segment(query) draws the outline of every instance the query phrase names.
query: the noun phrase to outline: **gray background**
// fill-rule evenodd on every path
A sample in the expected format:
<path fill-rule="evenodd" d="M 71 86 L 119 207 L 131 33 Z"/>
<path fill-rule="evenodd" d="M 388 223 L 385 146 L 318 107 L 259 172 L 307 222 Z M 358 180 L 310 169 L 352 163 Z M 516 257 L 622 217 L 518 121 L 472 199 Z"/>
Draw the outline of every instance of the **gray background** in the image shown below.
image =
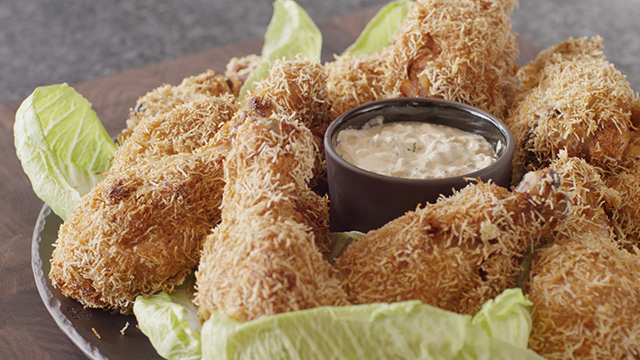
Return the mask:
<path fill-rule="evenodd" d="M 268 0 L 237 0 L 231 1 L 209 0 L 163 1 L 144 0 L 0 0 L 0 103 L 24 99 L 36 86 L 62 82 L 75 83 L 110 75 L 129 69 L 203 51 L 215 46 L 263 35 L 272 13 L 272 2 Z M 545 47 L 550 46 L 571 36 L 575 37 L 598 34 L 603 37 L 607 56 L 626 75 L 636 91 L 640 90 L 640 0 L 521 0 L 519 9 L 513 15 L 515 31 Z M 379 0 L 298 0 L 316 22 L 373 5 L 387 3 Z"/>

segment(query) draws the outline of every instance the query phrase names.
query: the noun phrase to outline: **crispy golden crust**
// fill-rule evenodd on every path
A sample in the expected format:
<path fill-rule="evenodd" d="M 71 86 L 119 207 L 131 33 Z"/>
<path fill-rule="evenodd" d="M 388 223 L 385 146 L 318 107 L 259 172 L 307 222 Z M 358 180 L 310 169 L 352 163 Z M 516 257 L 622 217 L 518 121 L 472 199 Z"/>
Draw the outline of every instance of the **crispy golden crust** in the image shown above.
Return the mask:
<path fill-rule="evenodd" d="M 175 286 L 181 284 L 186 274 L 197 265 L 202 239 L 219 220 L 219 206 L 222 186 L 222 158 L 218 152 L 204 152 L 197 154 L 178 154 L 107 175 L 81 202 L 72 215 L 61 227 L 52 257 L 50 277 L 64 294 L 77 300 L 89 307 L 113 308 L 125 313 L 129 311 L 137 295 L 150 295 L 162 290 L 169 291 Z"/>
<path fill-rule="evenodd" d="M 222 221 L 206 239 L 202 257 L 196 276 L 197 288 L 195 299 L 201 319 L 206 320 L 213 311 L 219 311 L 241 321 L 250 320 L 279 313 L 325 305 L 347 305 L 346 297 L 334 270 L 318 250 L 315 234 L 303 204 L 327 205 L 308 189 L 307 183 L 311 179 L 316 149 L 311 132 L 300 124 L 281 114 L 273 113 L 268 117 L 258 117 L 254 112 L 237 129 L 232 149 L 225 163 L 225 185 L 222 209 Z M 309 202 L 308 196 L 316 196 L 316 201 Z"/>
<path fill-rule="evenodd" d="M 555 190 L 557 180 L 550 171 L 545 170 L 525 179 L 516 192 L 512 192 L 493 184 L 482 183 L 470 185 L 448 198 L 441 198 L 438 202 L 410 212 L 378 229 L 370 232 L 346 249 L 335 265 L 342 275 L 349 298 L 354 303 L 392 302 L 415 299 L 449 310 L 461 313 L 474 314 L 486 300 L 492 298 L 508 287 L 515 286 L 515 278 L 522 270 L 520 264 L 526 250 L 532 247 L 544 227 L 552 224 L 554 218 L 561 217 L 566 210 L 565 196 Z"/>
<path fill-rule="evenodd" d="M 386 59 L 385 80 L 392 92 L 390 96 L 412 96 L 437 97 L 466 103 L 487 111 L 500 118 L 504 117 L 510 102 L 510 95 L 516 84 L 515 74 L 517 70 L 515 62 L 519 52 L 512 26 L 510 15 L 517 3 L 513 0 L 420 0 L 413 4 L 401 29 L 396 35 L 391 45 L 384 50 L 382 56 Z"/>
<path fill-rule="evenodd" d="M 612 220 L 616 230 L 617 238 L 621 245 L 628 250 L 637 252 L 640 247 L 640 166 L 636 166 L 631 168 L 623 170 L 607 177 L 606 179 L 607 185 L 616 190 L 624 200 L 610 212 Z"/>
<path fill-rule="evenodd" d="M 640 257 L 619 249 L 611 239 L 584 232 L 572 234 L 570 238 L 563 238 L 538 250 L 532 262 L 531 272 L 527 285 L 527 293 L 533 304 L 533 330 L 529 343 L 531 348 L 547 359 L 636 359 L 640 357 L 640 282 L 637 277 L 640 272 Z"/>
<path fill-rule="evenodd" d="M 557 172 L 562 179 L 561 188 L 571 201 L 572 205 L 571 210 L 566 219 L 553 228 L 551 237 L 568 236 L 577 232 L 587 232 L 605 237 L 614 237 L 614 224 L 608 216 L 621 205 L 623 198 L 619 192 L 606 184 L 603 170 L 588 163 L 583 159 L 568 156 L 566 150 L 560 150 L 558 158 L 551 163 L 550 168 Z"/>
<path fill-rule="evenodd" d="M 635 101 L 634 94 L 624 76 L 606 59 L 602 49 L 602 38 L 594 37 L 567 40 L 541 52 L 534 61 L 521 69 L 518 74 L 523 85 L 506 122 L 516 138 L 516 150 L 513 166 L 513 181 L 517 181 L 526 172 L 546 166 L 555 158 L 560 150 L 566 149 L 569 156 L 584 158 L 587 162 L 607 170 L 612 170 L 621 159 L 630 139 L 631 119 L 631 110 Z"/>
<path fill-rule="evenodd" d="M 240 58 L 234 57 L 227 63 L 224 75 L 228 79 L 232 93 L 237 97 L 246 80 L 259 64 L 262 58 L 259 55 L 251 54 Z"/>
<path fill-rule="evenodd" d="M 144 118 L 126 142 L 117 150 L 112 167 L 98 184 L 84 197 L 72 215 L 61 227 L 52 257 L 50 277 L 63 293 L 90 307 L 99 307 L 116 309 L 124 313 L 129 312 L 137 295 L 150 295 L 162 290 L 168 291 L 182 282 L 186 274 L 197 265 L 203 238 L 220 219 L 220 208 L 223 183 L 222 165 L 226 152 L 207 145 L 206 137 L 214 133 L 221 123 L 228 120 L 235 105 L 234 97 L 224 97 L 214 101 L 196 101 L 177 106 L 173 111 L 154 118 Z"/>
<path fill-rule="evenodd" d="M 211 141 L 217 133 L 222 125 L 232 118 L 237 109 L 234 95 L 228 94 L 224 95 L 211 97 L 202 95 L 194 95 L 191 101 L 178 105 L 170 111 L 151 116 L 144 117 L 125 142 L 121 145 L 118 153 L 112 161 L 110 171 L 117 171 L 121 168 L 125 169 L 137 163 L 152 161 L 157 158 L 174 155 L 180 153 L 190 153 Z"/>
<path fill-rule="evenodd" d="M 315 190 L 319 189 L 322 194 L 322 187 L 326 185 L 326 167 L 324 159 L 323 142 L 324 133 L 331 121 L 331 105 L 326 86 L 326 75 L 319 63 L 302 58 L 290 61 L 275 61 L 268 77 L 259 82 L 254 90 L 242 100 L 241 110 L 237 111 L 232 120 L 224 124 L 216 135 L 216 142 L 231 147 L 240 126 L 252 118 L 267 118 L 271 116 L 281 116 L 295 119 L 311 130 L 313 135 L 315 150 L 315 160 L 313 168 L 313 176 L 308 185 Z M 309 190 L 300 190 L 296 207 L 306 217 L 316 236 L 317 245 L 323 253 L 328 254 L 329 239 L 328 234 L 328 200 L 326 196 L 320 197 Z"/>
<path fill-rule="evenodd" d="M 333 118 L 337 117 L 341 114 L 357 106 L 373 101 L 385 98 L 388 91 L 383 89 L 384 83 L 382 82 L 384 58 L 377 53 L 370 55 L 355 57 L 349 55 L 337 56 L 334 61 L 325 63 L 324 68 L 327 75 L 327 88 L 333 104 L 332 108 Z"/>
<path fill-rule="evenodd" d="M 134 108 L 131 109 L 129 116 L 126 122 L 127 126 L 118 137 L 120 143 L 124 142 L 143 118 L 149 117 L 168 112 L 178 105 L 191 101 L 198 95 L 212 97 L 232 93 L 228 79 L 223 75 L 211 70 L 207 70 L 201 74 L 185 78 L 179 85 L 175 86 L 165 84 L 147 93 L 138 99 Z"/>
<path fill-rule="evenodd" d="M 269 99 L 274 105 L 276 112 L 297 118 L 316 136 L 321 138 L 332 120 L 331 113 L 331 103 L 326 84 L 326 75 L 320 63 L 302 58 L 290 61 L 278 60 L 273 63 L 268 77 L 258 83 L 255 89 L 251 91 L 247 99 L 256 98 Z"/>
<path fill-rule="evenodd" d="M 326 166 L 324 158 L 324 147 L 323 138 L 326 130 L 333 119 L 331 109 L 332 104 L 326 83 L 327 76 L 320 63 L 303 58 L 297 58 L 296 60 L 286 61 L 281 60 L 275 61 L 270 71 L 269 76 L 258 83 L 255 89 L 251 91 L 244 101 L 244 108 L 259 112 L 264 116 L 275 113 L 293 117 L 300 120 L 306 127 L 310 129 L 314 137 L 314 142 L 319 150 L 316 154 L 316 162 L 311 187 L 322 186 L 326 183 Z"/>
<path fill-rule="evenodd" d="M 623 247 L 630 251 L 640 253 L 640 144 L 640 132 L 636 130 L 631 132 L 631 141 L 626 149 L 622 160 L 614 172 L 605 175 L 605 180 L 607 185 L 619 192 L 624 201 L 609 212 L 616 231 L 617 238 Z M 632 120 L 636 126 L 637 120 L 633 120 L 634 116 L 640 118 L 640 108 L 637 107 L 640 102 L 637 98 L 635 107 L 632 111 Z"/>
<path fill-rule="evenodd" d="M 313 175 L 306 186 L 300 186 L 294 202 L 296 210 L 305 217 L 305 221 L 313 230 L 315 237 L 315 241 L 318 248 L 325 256 L 330 254 L 329 246 L 330 242 L 329 235 L 329 202 L 328 197 L 325 193 L 322 197 L 316 193 L 315 188 L 313 190 L 309 187 L 318 185 L 318 160 L 320 156 L 316 143 L 316 138 L 314 135 L 314 156 Z M 247 122 L 255 121 L 258 118 L 268 118 L 272 116 L 279 116 L 288 117 L 287 113 L 280 112 L 281 108 L 268 99 L 254 97 L 245 101 L 245 107 L 240 111 L 238 111 L 231 121 L 227 122 L 216 135 L 214 139 L 214 143 L 223 145 L 230 149 L 232 148 L 237 135 L 241 131 L 240 127 Z"/>

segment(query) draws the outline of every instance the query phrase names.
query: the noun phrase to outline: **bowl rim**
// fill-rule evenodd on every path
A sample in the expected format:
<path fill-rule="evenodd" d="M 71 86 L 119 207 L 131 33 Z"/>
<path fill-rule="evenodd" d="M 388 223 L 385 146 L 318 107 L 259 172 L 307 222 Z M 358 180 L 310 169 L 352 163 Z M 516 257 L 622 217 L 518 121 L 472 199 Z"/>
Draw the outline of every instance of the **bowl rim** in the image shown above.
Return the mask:
<path fill-rule="evenodd" d="M 324 135 L 324 146 L 327 153 L 327 158 L 331 158 L 342 166 L 362 176 L 367 176 L 382 181 L 390 181 L 403 184 L 414 185 L 443 185 L 482 177 L 483 174 L 505 165 L 510 166 L 515 148 L 515 139 L 509 128 L 497 117 L 476 107 L 460 102 L 436 98 L 418 97 L 399 97 L 372 101 L 353 108 L 343 113 L 333 120 Z M 398 177 L 376 173 L 359 167 L 349 162 L 340 156 L 335 149 L 332 139 L 336 129 L 348 121 L 352 114 L 368 109 L 372 111 L 391 106 L 408 106 L 420 103 L 434 103 L 443 108 L 449 108 L 455 111 L 465 112 L 490 123 L 499 130 L 506 140 L 504 152 L 491 164 L 483 168 L 462 175 L 440 178 L 419 179 Z"/>

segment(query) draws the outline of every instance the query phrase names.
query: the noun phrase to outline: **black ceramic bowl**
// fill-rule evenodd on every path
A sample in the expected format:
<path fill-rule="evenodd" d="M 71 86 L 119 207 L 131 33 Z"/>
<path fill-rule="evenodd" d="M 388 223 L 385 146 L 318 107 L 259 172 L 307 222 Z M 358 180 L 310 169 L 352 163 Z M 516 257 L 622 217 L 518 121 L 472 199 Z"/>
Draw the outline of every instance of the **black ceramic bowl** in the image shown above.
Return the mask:
<path fill-rule="evenodd" d="M 490 180 L 499 185 L 508 187 L 510 183 L 511 165 L 514 149 L 514 139 L 508 128 L 497 118 L 475 107 L 451 101 L 427 98 L 399 98 L 371 102 L 355 108 L 339 116 L 329 127 L 324 137 L 329 187 L 329 194 L 331 209 L 331 231 L 347 231 L 356 230 L 365 232 L 379 227 L 411 210 L 415 210 L 418 205 L 436 201 L 440 195 L 448 196 L 456 189 L 460 189 L 474 179 Z M 335 148 L 339 131 L 349 128 L 359 128 L 381 114 L 384 118 L 384 123 L 403 121 L 417 121 L 449 126 L 481 135 L 487 139 L 497 154 L 497 160 L 485 168 L 460 176 L 436 179 L 411 179 L 382 175 L 365 170 L 346 161 L 338 155 Z"/>

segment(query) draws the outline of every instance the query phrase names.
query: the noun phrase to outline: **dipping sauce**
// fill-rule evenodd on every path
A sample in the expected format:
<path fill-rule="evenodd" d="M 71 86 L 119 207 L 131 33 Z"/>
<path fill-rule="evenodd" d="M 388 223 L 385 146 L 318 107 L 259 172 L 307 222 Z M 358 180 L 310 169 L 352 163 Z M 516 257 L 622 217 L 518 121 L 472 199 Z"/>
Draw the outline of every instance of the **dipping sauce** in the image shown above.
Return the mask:
<path fill-rule="evenodd" d="M 442 178 L 463 175 L 483 168 L 496 161 L 496 154 L 488 141 L 482 136 L 460 130 L 456 128 L 422 122 L 399 122 L 383 123 L 382 117 L 376 117 L 359 129 L 346 129 L 338 132 L 336 150 L 343 159 L 360 168 L 383 175 L 406 178 L 421 179 Z"/>

